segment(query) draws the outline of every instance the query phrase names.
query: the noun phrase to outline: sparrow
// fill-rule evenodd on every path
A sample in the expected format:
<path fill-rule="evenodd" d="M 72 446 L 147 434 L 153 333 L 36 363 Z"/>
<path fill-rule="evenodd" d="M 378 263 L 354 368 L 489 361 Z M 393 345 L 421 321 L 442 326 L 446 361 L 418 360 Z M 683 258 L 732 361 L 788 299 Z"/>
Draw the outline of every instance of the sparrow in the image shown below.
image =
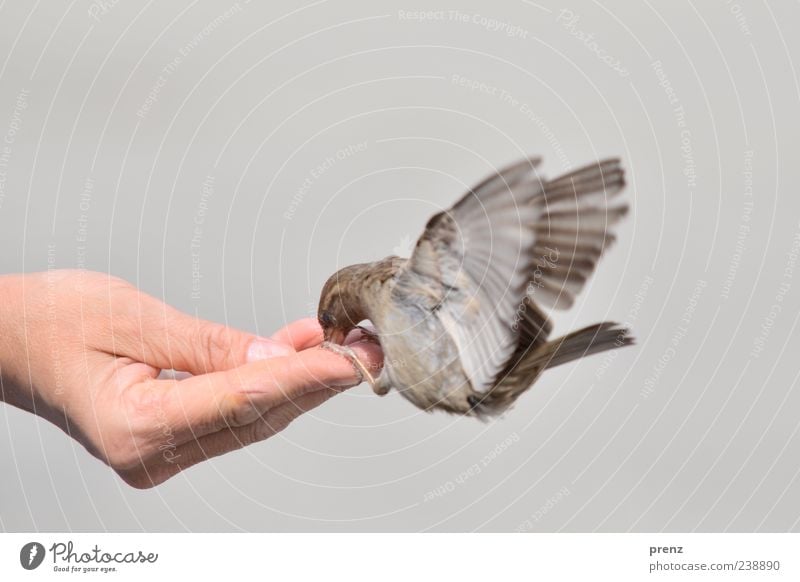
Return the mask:
<path fill-rule="evenodd" d="M 323 347 L 348 357 L 377 394 L 384 395 L 393 388 L 416 406 L 427 411 L 436 409 L 483 419 L 503 413 L 548 369 L 586 356 L 633 344 L 629 329 L 612 322 L 601 322 L 550 340 L 552 323 L 542 308 L 563 309 L 571 306 L 605 250 L 616 239 L 612 228 L 628 213 L 626 202 L 613 203 L 626 184 L 619 159 L 606 159 L 549 180 L 538 173 L 539 158 L 527 158 L 504 168 L 477 184 L 449 209 L 430 218 L 409 259 L 393 256 L 378 261 L 348 266 L 331 275 L 322 289 L 317 315 L 324 334 Z M 376 378 L 343 343 L 349 332 L 357 328 L 383 348 L 384 366 Z M 374 329 L 360 325 L 368 320 Z"/>

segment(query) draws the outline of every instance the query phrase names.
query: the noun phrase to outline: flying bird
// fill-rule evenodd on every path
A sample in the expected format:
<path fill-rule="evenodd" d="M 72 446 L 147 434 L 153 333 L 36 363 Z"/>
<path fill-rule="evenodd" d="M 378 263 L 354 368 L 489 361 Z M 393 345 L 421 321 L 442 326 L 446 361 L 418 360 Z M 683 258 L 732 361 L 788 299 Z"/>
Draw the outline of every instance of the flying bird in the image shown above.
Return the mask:
<path fill-rule="evenodd" d="M 378 261 L 344 267 L 327 280 L 321 293 L 317 317 L 324 332 L 323 347 L 347 356 L 376 393 L 383 396 L 393 388 L 419 408 L 485 418 L 503 413 L 548 369 L 592 354 L 633 344 L 629 330 L 615 323 L 605 321 L 551 340 L 552 323 L 542 308 L 563 309 L 570 307 L 606 248 L 616 239 L 612 228 L 627 214 L 628 204 L 615 201 L 626 183 L 619 159 L 606 159 L 547 181 L 538 171 L 539 158 L 528 158 L 500 170 L 471 189 L 451 208 L 430 218 L 409 259 L 393 256 Z M 357 328 L 382 346 L 385 364 L 376 378 L 343 343 L 349 332 Z M 370 320 L 373 331 L 359 324 Z"/>

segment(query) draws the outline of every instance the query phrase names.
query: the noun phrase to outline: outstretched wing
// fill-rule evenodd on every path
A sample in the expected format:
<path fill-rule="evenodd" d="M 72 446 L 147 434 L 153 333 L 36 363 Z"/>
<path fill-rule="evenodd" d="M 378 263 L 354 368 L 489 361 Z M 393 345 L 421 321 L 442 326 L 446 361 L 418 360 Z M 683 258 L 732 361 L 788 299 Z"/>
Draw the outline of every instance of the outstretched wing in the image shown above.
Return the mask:
<path fill-rule="evenodd" d="M 627 203 L 613 205 L 612 201 L 625 185 L 623 170 L 618 159 L 607 159 L 584 167 L 547 182 L 543 194 L 534 201 L 537 209 L 536 240 L 534 251 L 535 263 L 528 297 L 547 307 L 563 309 L 570 307 L 593 271 L 602 253 L 615 239 L 612 228 L 628 211 Z"/>
<path fill-rule="evenodd" d="M 412 256 L 396 278 L 395 292 L 435 313 L 457 346 L 463 368 L 474 390 L 487 390 L 514 353 L 517 345 L 518 332 L 515 326 L 515 314 L 525 296 L 535 256 L 532 252 L 536 239 L 535 230 L 540 210 L 534 202 L 543 194 L 544 184 L 535 171 L 539 159 L 526 159 L 502 170 L 483 181 L 466 194 L 450 209 L 432 217 L 418 241 Z"/>

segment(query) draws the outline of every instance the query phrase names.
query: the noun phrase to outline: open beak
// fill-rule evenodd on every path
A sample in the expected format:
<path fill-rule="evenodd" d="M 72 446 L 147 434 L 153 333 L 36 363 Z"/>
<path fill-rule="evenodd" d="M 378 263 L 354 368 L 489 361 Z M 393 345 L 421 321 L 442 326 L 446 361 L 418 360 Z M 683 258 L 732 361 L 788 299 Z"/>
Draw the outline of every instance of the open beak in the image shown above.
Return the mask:
<path fill-rule="evenodd" d="M 347 334 L 345 330 L 337 328 L 330 328 L 324 330 L 324 340 L 331 343 L 341 345 L 343 344 L 346 338 Z"/>

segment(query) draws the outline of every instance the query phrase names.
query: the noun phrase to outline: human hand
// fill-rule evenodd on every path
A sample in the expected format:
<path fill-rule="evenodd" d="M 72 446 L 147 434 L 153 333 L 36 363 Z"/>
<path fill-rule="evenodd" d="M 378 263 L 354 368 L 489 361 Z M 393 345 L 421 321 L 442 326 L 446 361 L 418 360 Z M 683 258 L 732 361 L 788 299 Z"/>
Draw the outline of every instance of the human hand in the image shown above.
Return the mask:
<path fill-rule="evenodd" d="M 322 340 L 322 332 L 315 319 L 302 319 L 277 332 L 272 338 L 262 338 L 183 314 L 121 280 L 98 272 L 61 271 L 0 277 L 0 383 L 2 400 L 48 419 L 84 445 L 88 451 L 114 469 L 129 484 L 140 489 L 155 486 L 196 463 L 273 436 L 301 414 L 321 404 L 332 395 L 361 381 L 349 359 L 316 347 Z M 378 369 L 382 364 L 382 353 L 376 344 L 356 341 L 350 345 L 366 365 Z M 193 376 L 180 380 L 160 378 L 161 370 L 185 371 Z"/>

